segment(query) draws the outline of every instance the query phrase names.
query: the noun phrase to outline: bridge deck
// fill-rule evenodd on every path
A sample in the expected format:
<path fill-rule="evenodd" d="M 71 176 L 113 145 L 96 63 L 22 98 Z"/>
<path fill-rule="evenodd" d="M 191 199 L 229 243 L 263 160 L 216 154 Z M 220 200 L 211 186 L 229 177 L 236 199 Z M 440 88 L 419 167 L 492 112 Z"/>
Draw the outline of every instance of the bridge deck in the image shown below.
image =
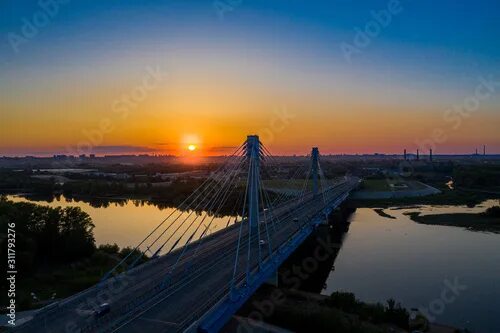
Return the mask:
<path fill-rule="evenodd" d="M 148 262 L 101 285 L 97 285 L 60 303 L 52 309 L 40 314 L 31 322 L 18 328 L 22 332 L 174 332 L 183 331 L 214 308 L 215 304 L 229 296 L 229 282 L 232 277 L 240 224 L 238 223 L 188 246 L 172 273 L 171 269 L 178 259 L 181 249 Z M 312 194 L 308 194 L 300 202 L 292 201 L 273 210 L 278 219 L 274 228 L 268 224 L 272 247 L 271 254 L 285 243 L 326 206 L 321 198 L 313 198 Z M 244 229 L 239 255 L 236 286 L 244 285 L 249 233 Z M 357 185 L 357 179 L 350 179 L 325 191 L 327 206 Z M 257 270 L 259 262 L 257 254 L 259 246 L 255 232 L 250 240 L 252 253 L 250 265 L 251 270 Z M 96 305 L 106 302 L 110 303 L 112 312 L 96 320 L 91 312 Z M 260 238 L 267 242 L 261 246 L 263 260 L 270 258 L 265 227 L 261 225 Z M 169 283 L 163 283 L 166 276 L 170 276 Z M 293 222 L 294 218 L 298 218 L 300 222 Z"/>

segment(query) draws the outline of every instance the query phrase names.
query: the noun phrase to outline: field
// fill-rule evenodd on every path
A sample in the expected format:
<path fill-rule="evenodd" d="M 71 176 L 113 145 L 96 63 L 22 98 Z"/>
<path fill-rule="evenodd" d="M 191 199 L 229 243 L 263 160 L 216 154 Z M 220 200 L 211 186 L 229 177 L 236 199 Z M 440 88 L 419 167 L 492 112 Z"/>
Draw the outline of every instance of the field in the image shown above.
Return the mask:
<path fill-rule="evenodd" d="M 488 216 L 481 213 L 477 214 L 465 213 L 437 214 L 429 215 L 422 215 L 418 212 L 405 213 L 414 221 L 422 224 L 437 225 L 461 227 L 477 231 L 486 231 L 496 233 L 500 233 L 500 217 Z"/>
<path fill-rule="evenodd" d="M 413 190 L 420 190 L 425 188 L 425 185 L 417 181 L 411 180 L 407 181 L 403 180 L 387 179 L 368 179 L 363 181 L 362 185 L 362 189 L 366 191 L 390 191 Z"/>

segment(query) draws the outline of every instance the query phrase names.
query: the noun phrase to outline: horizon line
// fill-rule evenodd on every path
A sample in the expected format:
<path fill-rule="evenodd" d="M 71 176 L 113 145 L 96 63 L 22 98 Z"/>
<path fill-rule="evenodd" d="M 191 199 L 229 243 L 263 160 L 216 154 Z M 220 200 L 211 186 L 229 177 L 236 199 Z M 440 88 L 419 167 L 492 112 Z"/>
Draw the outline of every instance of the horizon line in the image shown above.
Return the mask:
<path fill-rule="evenodd" d="M 157 157 L 186 158 L 208 158 L 227 157 L 232 155 L 230 154 L 216 155 L 195 155 L 191 156 L 187 155 L 165 154 L 146 154 L 148 153 L 138 154 L 128 153 L 126 154 L 92 154 L 72 155 L 61 154 L 43 155 L 1 155 L 0 159 L 20 159 L 25 158 L 48 159 L 64 158 L 83 159 L 81 158 L 90 159 L 120 157 Z M 394 153 L 374 152 L 372 153 L 319 153 L 323 156 L 399 156 L 404 157 L 405 153 Z M 486 156 L 500 156 L 500 153 L 485 153 L 487 154 L 479 153 L 437 153 L 433 152 L 432 157 L 443 156 L 460 156 L 477 157 Z M 276 157 L 307 157 L 309 154 L 272 154 Z M 412 152 L 407 152 L 405 155 L 415 157 L 418 155 Z M 429 152 L 424 154 L 420 153 L 419 157 L 426 157 L 430 156 Z"/>

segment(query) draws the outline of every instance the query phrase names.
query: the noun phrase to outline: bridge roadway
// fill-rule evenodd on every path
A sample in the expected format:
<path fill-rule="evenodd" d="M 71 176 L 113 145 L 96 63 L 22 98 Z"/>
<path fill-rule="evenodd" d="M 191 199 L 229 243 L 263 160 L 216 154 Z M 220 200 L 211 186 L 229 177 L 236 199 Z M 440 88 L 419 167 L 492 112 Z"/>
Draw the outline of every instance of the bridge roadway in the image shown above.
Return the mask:
<path fill-rule="evenodd" d="M 240 222 L 189 245 L 173 271 L 168 284 L 162 284 L 172 267 L 178 259 L 181 249 L 152 260 L 128 272 L 86 290 L 59 303 L 50 309 L 43 311 L 30 322 L 15 331 L 23 332 L 176 332 L 185 330 L 194 322 L 199 319 L 216 303 L 228 295 L 234 266 Z M 300 199 L 294 199 L 274 208 L 272 212 L 277 218 L 273 225 L 268 222 L 268 230 L 273 253 L 315 215 L 332 202 L 358 185 L 358 178 L 350 178 L 329 188 L 315 199 L 310 193 Z M 244 284 L 248 245 L 248 231 L 243 230 L 239 256 L 236 285 Z M 253 233 L 251 241 L 251 271 L 258 268 L 258 247 L 257 234 Z M 107 301 L 111 306 L 111 312 L 99 319 L 95 319 L 92 312 L 96 305 Z M 265 226 L 261 223 L 260 238 L 267 242 L 261 246 L 263 260 L 269 260 L 269 244 Z M 328 204 L 323 203 L 323 194 Z M 298 218 L 298 222 L 293 222 L 294 218 Z M 271 212 L 267 211 L 268 219 Z"/>

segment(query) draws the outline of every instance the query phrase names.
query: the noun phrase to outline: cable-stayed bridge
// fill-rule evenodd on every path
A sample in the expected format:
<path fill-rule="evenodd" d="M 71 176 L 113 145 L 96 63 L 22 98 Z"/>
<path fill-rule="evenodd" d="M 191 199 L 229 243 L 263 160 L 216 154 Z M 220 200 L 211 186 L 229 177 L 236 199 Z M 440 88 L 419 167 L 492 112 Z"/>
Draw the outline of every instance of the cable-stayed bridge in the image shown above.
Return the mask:
<path fill-rule="evenodd" d="M 350 192 L 359 185 L 359 179 L 347 176 L 333 181 L 326 179 L 321 168 L 319 150 L 313 147 L 308 164 L 298 166 L 289 180 L 278 179 L 280 165 L 258 137 L 253 134 L 180 205 L 140 242 L 133 251 L 104 276 L 100 283 L 78 294 L 44 308 L 30 321 L 18 327 L 15 331 L 30 332 L 217 332 L 259 287 L 276 274 L 279 266 L 311 233 L 317 225 L 325 222 L 329 214 L 346 199 Z M 214 233 L 213 229 L 221 214 L 227 217 L 226 224 Z M 270 190 L 279 186 L 295 188 L 291 192 Z M 145 253 L 151 258 L 142 264 Z"/>

